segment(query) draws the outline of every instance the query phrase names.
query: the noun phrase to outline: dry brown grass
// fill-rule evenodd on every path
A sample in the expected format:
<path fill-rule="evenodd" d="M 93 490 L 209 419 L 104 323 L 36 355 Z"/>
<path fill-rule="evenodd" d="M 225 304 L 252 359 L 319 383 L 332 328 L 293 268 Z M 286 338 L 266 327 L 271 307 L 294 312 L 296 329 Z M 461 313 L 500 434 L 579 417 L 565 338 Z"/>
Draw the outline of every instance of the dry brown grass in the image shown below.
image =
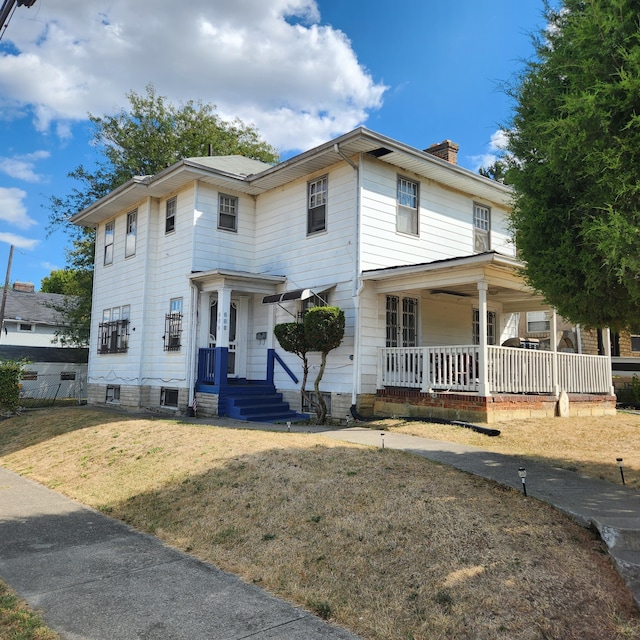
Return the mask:
<path fill-rule="evenodd" d="M 408 454 L 341 443 L 313 435 L 216 428 L 164 420 L 150 420 L 84 409 L 60 409 L 28 414 L 0 424 L 0 463 L 156 536 L 169 543 L 347 627 L 364 638 L 396 640 L 477 639 L 597 639 L 640 638 L 640 624 L 630 596 L 597 538 L 548 506 L 514 491 Z"/>
<path fill-rule="evenodd" d="M 424 422 L 396 420 L 384 420 L 371 425 L 392 431 L 476 446 L 499 453 L 516 455 L 570 470 L 592 477 L 620 483 L 622 478 L 615 458 L 623 458 L 623 468 L 626 485 L 640 490 L 640 414 L 620 412 L 615 416 L 558 418 L 517 420 L 489 425 L 501 431 L 499 437 L 488 437 L 465 428 Z"/>

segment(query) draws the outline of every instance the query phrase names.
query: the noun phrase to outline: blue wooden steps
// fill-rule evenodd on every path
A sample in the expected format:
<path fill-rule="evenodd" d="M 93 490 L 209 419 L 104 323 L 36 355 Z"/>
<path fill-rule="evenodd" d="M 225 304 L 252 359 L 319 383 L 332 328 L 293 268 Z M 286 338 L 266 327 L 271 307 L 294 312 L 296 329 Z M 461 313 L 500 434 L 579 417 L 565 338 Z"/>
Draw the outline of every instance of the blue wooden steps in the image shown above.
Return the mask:
<path fill-rule="evenodd" d="M 243 379 L 229 379 L 227 385 L 220 389 L 218 404 L 218 415 L 241 420 L 260 422 L 281 422 L 303 420 L 308 419 L 309 415 L 298 413 L 290 408 L 288 403 L 283 400 L 282 394 L 277 392 L 273 384 L 263 381 L 254 381 Z"/>

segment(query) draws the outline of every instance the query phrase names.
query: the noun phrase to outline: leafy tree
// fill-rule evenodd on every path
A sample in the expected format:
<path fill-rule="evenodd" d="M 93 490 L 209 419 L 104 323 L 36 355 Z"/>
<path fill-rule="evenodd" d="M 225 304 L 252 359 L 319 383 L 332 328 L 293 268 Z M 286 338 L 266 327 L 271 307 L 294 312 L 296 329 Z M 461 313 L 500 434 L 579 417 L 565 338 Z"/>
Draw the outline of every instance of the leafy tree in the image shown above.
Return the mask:
<path fill-rule="evenodd" d="M 326 366 L 326 362 L 328 353 L 339 346 L 344 336 L 345 324 L 344 312 L 338 307 L 321 306 L 312 308 L 305 314 L 302 324 L 296 323 L 289 323 L 279 324 L 274 327 L 274 332 L 282 348 L 299 356 L 303 361 L 303 380 L 301 386 L 301 390 L 304 396 L 312 405 L 316 412 L 318 424 L 325 424 L 327 416 L 327 407 L 319 388 Z M 314 382 L 315 401 L 311 399 L 305 389 L 309 368 L 307 356 L 308 352 L 321 352 L 321 365 Z"/>
<path fill-rule="evenodd" d="M 63 226 L 72 238 L 72 248 L 68 253 L 69 269 L 93 270 L 94 232 L 88 228 L 79 228 L 69 223 L 69 218 L 136 175 L 153 175 L 183 158 L 213 155 L 242 155 L 269 163 L 278 162 L 277 150 L 263 140 L 254 126 L 245 124 L 237 119 L 232 122 L 223 121 L 216 113 L 214 105 L 191 101 L 175 105 L 156 93 L 153 85 L 147 85 L 145 96 L 132 92 L 128 93 L 129 108 L 112 115 L 98 116 L 88 115 L 94 130 L 91 142 L 101 157 L 94 168 L 87 169 L 82 164 L 67 175 L 79 183 L 67 196 L 50 198 L 50 231 Z M 83 287 L 75 294 L 86 298 L 82 306 L 90 310 L 91 290 L 91 279 L 80 277 Z M 74 343 L 75 337 L 71 327 L 77 326 L 78 314 L 72 313 L 65 336 L 69 343 Z"/>
<path fill-rule="evenodd" d="M 513 223 L 519 255 L 526 263 L 526 278 L 565 318 L 594 327 L 624 328 L 640 319 L 640 100 L 640 38 L 637 3 L 631 0 L 563 0 L 559 9 L 544 5 L 548 27 L 534 40 L 536 58 L 526 63 L 522 73 L 509 90 L 516 103 L 507 149 L 515 159 L 508 170 L 508 180 L 515 188 Z"/>
<path fill-rule="evenodd" d="M 64 346 L 88 346 L 91 308 L 91 296 L 85 294 L 92 291 L 93 270 L 89 268 L 69 268 L 52 271 L 49 276 L 42 279 L 40 288 L 41 292 L 61 294 L 67 296 L 58 303 L 52 303 L 51 307 L 61 314 L 67 324 L 56 331 L 56 340 Z M 74 258 L 69 258 L 72 264 Z"/>

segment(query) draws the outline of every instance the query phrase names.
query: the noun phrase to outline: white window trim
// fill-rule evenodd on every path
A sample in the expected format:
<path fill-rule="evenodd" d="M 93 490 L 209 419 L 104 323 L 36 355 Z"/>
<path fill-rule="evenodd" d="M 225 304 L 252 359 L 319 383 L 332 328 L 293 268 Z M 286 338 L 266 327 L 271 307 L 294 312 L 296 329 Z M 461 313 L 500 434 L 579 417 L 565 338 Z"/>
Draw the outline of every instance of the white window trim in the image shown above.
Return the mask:
<path fill-rule="evenodd" d="M 478 202 L 473 202 L 473 249 L 475 253 L 482 253 L 491 250 L 491 207 Z"/>
<path fill-rule="evenodd" d="M 328 190 L 328 175 L 324 175 L 312 180 L 308 181 L 307 186 L 307 235 L 312 235 L 325 232 L 327 231 Z M 312 228 L 312 218 L 313 212 L 322 210 L 322 228 Z M 320 188 L 315 188 L 320 184 Z"/>
<path fill-rule="evenodd" d="M 135 256 L 136 252 L 137 228 L 137 209 L 134 209 L 126 214 L 126 225 L 125 248 L 125 258 L 129 258 Z M 133 224 L 129 223 L 133 219 Z"/>
<path fill-rule="evenodd" d="M 218 198 L 218 221 L 217 228 L 220 230 L 235 233 L 237 233 L 238 229 L 239 205 L 239 197 L 223 193 L 219 193 Z M 233 218 L 233 227 L 222 224 L 222 218 L 223 214 L 229 218 Z M 233 202 L 233 214 L 228 211 L 223 211 L 223 207 L 225 208 L 229 207 Z"/>
<path fill-rule="evenodd" d="M 398 174 L 396 184 L 396 232 L 417 238 L 420 234 L 420 185 L 419 181 Z M 411 215 L 411 230 L 401 229 L 400 221 L 403 215 Z M 415 195 L 402 187 L 410 184 L 415 186 Z M 406 204 L 408 198 L 415 199 L 415 207 L 410 205 Z"/>

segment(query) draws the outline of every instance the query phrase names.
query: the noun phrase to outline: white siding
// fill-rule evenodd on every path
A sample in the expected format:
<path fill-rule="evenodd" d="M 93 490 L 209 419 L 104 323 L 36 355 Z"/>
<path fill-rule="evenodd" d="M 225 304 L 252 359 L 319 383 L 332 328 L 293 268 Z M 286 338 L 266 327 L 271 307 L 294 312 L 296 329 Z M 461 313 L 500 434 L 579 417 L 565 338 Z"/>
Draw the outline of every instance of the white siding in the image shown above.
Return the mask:
<path fill-rule="evenodd" d="M 416 264 L 473 254 L 473 197 L 444 187 L 415 175 L 397 172 L 394 168 L 379 162 L 368 160 L 363 163 L 362 178 L 362 230 L 361 257 L 363 270 L 390 267 L 402 264 Z M 419 235 L 415 236 L 396 232 L 396 187 L 398 174 L 419 182 L 420 186 Z M 514 254 L 514 247 L 509 241 L 507 212 L 495 204 L 484 203 L 491 207 L 491 249 L 510 255 Z"/>

